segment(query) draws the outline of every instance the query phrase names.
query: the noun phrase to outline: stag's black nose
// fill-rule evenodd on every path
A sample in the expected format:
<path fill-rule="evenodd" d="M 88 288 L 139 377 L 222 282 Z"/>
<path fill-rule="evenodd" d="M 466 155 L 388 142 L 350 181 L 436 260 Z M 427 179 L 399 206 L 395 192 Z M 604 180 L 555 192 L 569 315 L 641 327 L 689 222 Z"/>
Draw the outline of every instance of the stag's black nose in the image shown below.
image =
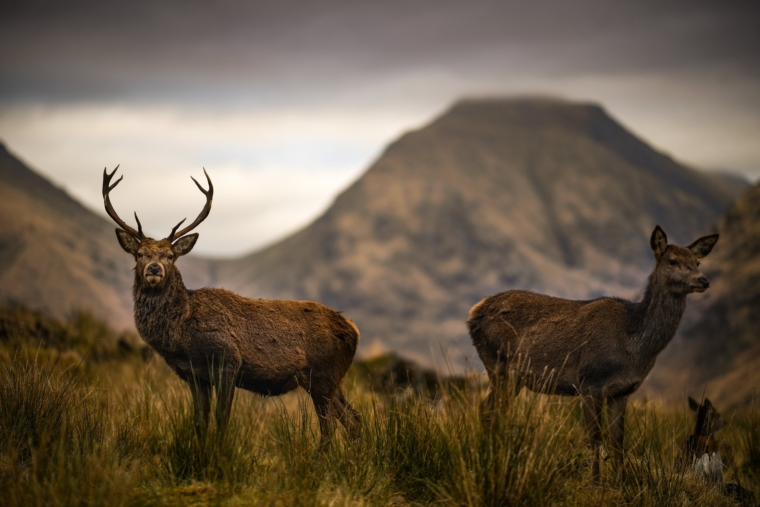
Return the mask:
<path fill-rule="evenodd" d="M 698 280 L 704 289 L 705 287 L 705 289 L 709 287 L 709 281 L 707 277 L 703 276 Z"/>
<path fill-rule="evenodd" d="M 150 265 L 149 265 L 147 269 L 149 275 L 159 275 L 161 272 L 161 266 L 155 263 Z"/>

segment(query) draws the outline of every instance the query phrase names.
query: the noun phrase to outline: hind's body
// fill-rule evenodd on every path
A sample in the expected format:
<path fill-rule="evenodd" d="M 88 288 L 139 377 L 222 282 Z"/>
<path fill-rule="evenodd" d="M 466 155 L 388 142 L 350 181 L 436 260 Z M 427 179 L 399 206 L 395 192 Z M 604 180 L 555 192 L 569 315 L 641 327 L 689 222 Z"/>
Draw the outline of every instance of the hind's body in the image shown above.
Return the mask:
<path fill-rule="evenodd" d="M 657 261 L 642 300 L 636 303 L 615 298 L 604 298 L 588 301 L 573 301 L 525 291 L 509 291 L 486 298 L 472 308 L 467 323 L 473 343 L 488 372 L 491 389 L 481 408 L 484 422 L 492 417 L 496 404 L 524 386 L 543 393 L 583 397 L 584 411 L 589 438 L 595 454 L 592 471 L 595 480 L 599 479 L 599 447 L 601 440 L 601 409 L 606 400 L 618 476 L 622 477 L 624 414 L 628 396 L 636 391 L 654 365 L 657 356 L 673 338 L 685 310 L 687 294 L 705 291 L 710 283 L 699 270 L 699 259 L 707 255 L 717 241 L 718 235 L 704 236 L 685 248 L 668 244 L 666 235 L 659 226 L 654 229 L 650 242 Z"/>

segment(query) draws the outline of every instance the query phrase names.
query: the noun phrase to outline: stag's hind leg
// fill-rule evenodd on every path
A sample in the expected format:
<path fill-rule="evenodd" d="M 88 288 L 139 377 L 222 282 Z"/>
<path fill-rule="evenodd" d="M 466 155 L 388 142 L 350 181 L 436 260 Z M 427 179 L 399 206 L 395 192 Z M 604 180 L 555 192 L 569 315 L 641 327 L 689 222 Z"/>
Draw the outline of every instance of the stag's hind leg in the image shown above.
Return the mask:
<path fill-rule="evenodd" d="M 360 440 L 362 432 L 362 423 L 361 416 L 345 398 L 342 388 L 338 386 L 332 399 L 334 414 L 345 428 L 348 433 L 350 438 L 354 440 Z"/>
<path fill-rule="evenodd" d="M 321 438 L 320 443 L 320 450 L 323 450 L 329 443 L 330 437 L 334 430 L 335 422 L 335 415 L 331 414 L 332 402 L 335 390 L 335 386 L 331 384 L 329 385 L 317 384 L 319 385 L 312 385 L 308 391 L 312 399 L 319 421 Z"/>

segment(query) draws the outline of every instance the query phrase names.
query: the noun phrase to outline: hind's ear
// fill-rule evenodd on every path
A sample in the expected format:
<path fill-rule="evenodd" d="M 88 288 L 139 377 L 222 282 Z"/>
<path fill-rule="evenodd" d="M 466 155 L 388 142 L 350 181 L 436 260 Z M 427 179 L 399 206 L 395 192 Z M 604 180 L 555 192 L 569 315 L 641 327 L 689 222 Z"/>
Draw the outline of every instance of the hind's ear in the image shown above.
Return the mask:
<path fill-rule="evenodd" d="M 136 238 L 131 235 L 125 231 L 121 229 L 115 229 L 118 241 L 121 247 L 128 253 L 135 255 L 139 247 L 139 243 Z"/>
<path fill-rule="evenodd" d="M 183 237 L 177 240 L 172 244 L 172 248 L 174 252 L 178 257 L 186 254 L 190 252 L 194 246 L 199 236 L 199 233 L 194 233 Z"/>
<path fill-rule="evenodd" d="M 654 253 L 655 257 L 658 261 L 664 252 L 667 247 L 667 237 L 665 233 L 661 227 L 657 225 L 654 230 L 650 239 L 650 245 Z"/>
<path fill-rule="evenodd" d="M 714 235 L 705 236 L 698 239 L 688 246 L 687 248 L 693 252 L 698 259 L 704 258 L 710 253 L 714 246 L 717 242 L 719 238 L 719 234 L 712 234 Z"/>
<path fill-rule="evenodd" d="M 707 408 L 709 408 L 713 405 L 712 404 L 709 399 L 705 398 L 704 403 L 703 401 L 703 406 Z"/>
<path fill-rule="evenodd" d="M 700 405 L 698 402 L 691 397 L 689 395 L 688 400 L 689 406 L 691 410 L 696 411 L 697 411 Z"/>

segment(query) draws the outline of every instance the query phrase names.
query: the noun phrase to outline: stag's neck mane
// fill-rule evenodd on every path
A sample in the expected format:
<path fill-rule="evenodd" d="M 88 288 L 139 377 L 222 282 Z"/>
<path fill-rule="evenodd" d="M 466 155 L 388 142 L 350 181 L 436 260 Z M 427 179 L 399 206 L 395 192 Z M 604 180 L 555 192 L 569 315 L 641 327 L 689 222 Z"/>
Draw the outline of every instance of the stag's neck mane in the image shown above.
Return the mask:
<path fill-rule="evenodd" d="M 632 344 L 641 354 L 642 359 L 654 359 L 668 344 L 673 338 L 683 316 L 686 306 L 686 296 L 667 290 L 663 281 L 656 271 L 650 275 L 644 295 L 641 301 L 633 304 L 628 329 Z"/>
<path fill-rule="evenodd" d="M 162 288 L 152 288 L 143 281 L 138 273 L 136 273 L 133 288 L 135 324 L 141 337 L 159 352 L 171 349 L 173 334 L 178 329 L 187 312 L 189 303 L 188 292 L 177 269 L 173 269 Z"/>

